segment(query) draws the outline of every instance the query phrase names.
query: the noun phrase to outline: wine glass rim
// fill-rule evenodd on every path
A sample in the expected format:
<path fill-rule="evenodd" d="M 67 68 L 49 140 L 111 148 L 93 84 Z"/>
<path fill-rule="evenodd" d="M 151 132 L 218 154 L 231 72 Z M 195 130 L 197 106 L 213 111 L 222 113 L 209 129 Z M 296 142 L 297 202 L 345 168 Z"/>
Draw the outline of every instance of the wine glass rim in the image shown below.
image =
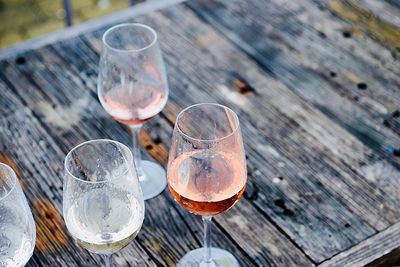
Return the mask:
<path fill-rule="evenodd" d="M 176 127 L 177 129 L 180 133 L 182 135 L 187 139 L 199 142 L 211 142 L 220 141 L 225 139 L 228 138 L 233 135 L 238 131 L 240 124 L 239 119 L 236 113 L 230 108 L 224 105 L 216 103 L 211 103 L 205 102 L 207 103 L 199 103 L 191 105 L 185 108 L 181 111 L 179 113 L 176 119 Z M 187 134 L 180 128 L 179 123 L 178 123 L 181 116 L 188 110 L 192 108 L 194 108 L 198 106 L 203 106 L 205 105 L 216 106 L 228 110 L 232 115 L 233 113 L 236 125 L 236 126 L 230 133 L 222 137 L 213 139 L 201 139 L 192 137 Z"/>
<path fill-rule="evenodd" d="M 0 201 L 5 199 L 13 191 L 16 186 L 17 181 L 17 177 L 15 171 L 8 165 L 4 163 L 0 162 L 0 168 L 4 168 L 10 173 L 12 177 L 12 181 L 13 183 L 11 187 L 7 193 L 4 196 L 0 197 Z"/>
<path fill-rule="evenodd" d="M 156 31 L 151 27 L 147 25 L 140 23 L 123 23 L 111 27 L 104 32 L 102 39 L 104 45 L 108 48 L 114 51 L 124 53 L 135 53 L 143 51 L 151 47 L 157 42 L 158 36 Z M 145 29 L 149 31 L 152 35 L 152 41 L 147 45 L 141 48 L 137 49 L 120 49 L 116 48 L 109 44 L 106 40 L 107 35 L 117 28 L 125 27 L 127 26 L 136 27 L 140 27 Z"/>
<path fill-rule="evenodd" d="M 127 159 L 128 163 L 128 166 L 132 166 L 133 162 L 133 156 L 131 150 L 125 145 L 117 141 L 116 141 L 109 139 L 92 139 L 94 140 L 89 140 L 81 143 L 76 146 L 69 151 L 65 158 L 64 162 L 64 166 L 65 170 L 68 174 L 69 175 L 75 179 L 81 182 L 91 184 L 96 184 L 107 183 L 118 179 L 121 177 L 125 176 L 125 175 L 130 169 L 131 168 L 127 168 L 122 174 L 115 176 L 111 179 L 106 180 L 102 181 L 92 181 L 84 180 L 72 174 L 67 166 L 67 159 L 70 158 L 71 153 L 80 147 L 91 143 L 100 142 L 107 142 L 116 144 L 126 150 L 129 151 L 130 159 Z"/>

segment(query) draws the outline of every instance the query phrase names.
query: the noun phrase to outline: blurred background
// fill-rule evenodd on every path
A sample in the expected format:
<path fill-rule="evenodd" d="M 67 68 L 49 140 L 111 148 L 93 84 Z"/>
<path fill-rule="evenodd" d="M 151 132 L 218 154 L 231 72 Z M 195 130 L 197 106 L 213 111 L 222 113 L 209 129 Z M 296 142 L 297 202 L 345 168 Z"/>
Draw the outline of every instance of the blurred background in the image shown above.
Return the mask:
<path fill-rule="evenodd" d="M 66 27 L 70 24 L 77 24 L 90 19 L 120 10 L 142 1 L 116 0 L 0 0 L 0 48 L 6 47 L 44 34 L 56 30 Z"/>

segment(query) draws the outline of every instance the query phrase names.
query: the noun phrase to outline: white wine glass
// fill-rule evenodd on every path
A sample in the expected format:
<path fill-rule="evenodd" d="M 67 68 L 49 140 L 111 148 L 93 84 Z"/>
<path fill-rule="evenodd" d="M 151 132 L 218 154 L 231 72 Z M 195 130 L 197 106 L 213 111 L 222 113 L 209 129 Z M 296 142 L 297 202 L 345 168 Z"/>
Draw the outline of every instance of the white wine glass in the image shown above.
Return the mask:
<path fill-rule="evenodd" d="M 133 136 L 133 147 L 135 164 L 145 200 L 152 198 L 160 194 L 166 187 L 166 176 L 165 171 L 160 165 L 150 161 L 141 160 L 139 144 L 139 133 L 143 124 L 157 115 L 164 107 L 168 98 L 168 87 L 165 68 L 157 38 L 157 34 L 151 27 L 141 24 L 128 23 L 115 26 L 104 32 L 98 81 L 98 97 L 103 107 L 114 119 L 130 128 Z"/>
<path fill-rule="evenodd" d="M 211 223 L 212 217 L 229 209 L 240 199 L 246 187 L 247 179 L 246 161 L 241 132 L 237 115 L 230 109 L 222 105 L 209 103 L 201 103 L 189 107 L 180 112 L 177 117 L 173 133 L 168 165 L 168 186 L 173 197 L 180 205 L 190 212 L 202 216 L 204 224 L 204 248 L 188 252 L 178 263 L 179 267 L 197 266 L 218 267 L 239 267 L 238 263 L 234 256 L 225 250 L 210 247 Z"/>
<path fill-rule="evenodd" d="M 0 163 L 0 266 L 5 267 L 24 266 L 32 256 L 35 245 L 36 235 L 35 223 L 30 209 L 24 194 L 19 183 L 16 175 L 12 168 L 5 164 Z"/>
<path fill-rule="evenodd" d="M 104 139 L 86 141 L 72 149 L 65 158 L 65 172 L 63 194 L 63 213 L 67 228 L 71 235 L 79 245 L 91 252 L 104 255 L 105 262 L 107 267 L 111 266 L 111 255 L 126 246 L 136 237 L 143 223 L 145 210 L 143 197 L 134 166 L 132 153 L 128 147 L 118 142 Z"/>

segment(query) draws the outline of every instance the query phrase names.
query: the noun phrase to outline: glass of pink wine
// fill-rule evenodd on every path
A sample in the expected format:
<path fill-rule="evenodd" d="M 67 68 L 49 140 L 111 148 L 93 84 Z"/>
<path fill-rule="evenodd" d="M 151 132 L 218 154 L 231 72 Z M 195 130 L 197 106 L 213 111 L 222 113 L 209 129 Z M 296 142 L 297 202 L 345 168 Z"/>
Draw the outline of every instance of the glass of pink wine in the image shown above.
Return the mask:
<path fill-rule="evenodd" d="M 165 171 L 161 166 L 153 162 L 141 160 L 139 144 L 139 133 L 143 124 L 157 115 L 164 107 L 168 98 L 168 87 L 165 68 L 157 38 L 157 34 L 151 27 L 141 24 L 127 23 L 114 26 L 106 31 L 103 36 L 103 43 L 100 61 L 100 67 L 98 81 L 98 97 L 105 110 L 117 121 L 131 128 L 133 139 L 133 150 L 135 164 L 145 200 L 155 197 L 163 191 L 167 184 Z"/>
<path fill-rule="evenodd" d="M 239 265 L 234 256 L 227 251 L 210 247 L 210 230 L 212 217 L 229 209 L 240 199 L 246 187 L 247 179 L 246 161 L 241 132 L 237 115 L 230 109 L 219 104 L 204 103 L 191 106 L 180 112 L 176 120 L 172 138 L 172 144 L 169 156 L 168 169 L 168 184 L 171 194 L 178 203 L 190 212 L 202 216 L 204 224 L 204 248 L 190 251 L 179 261 L 178 266 L 194 266 L 221 267 L 225 266 L 234 267 Z"/>

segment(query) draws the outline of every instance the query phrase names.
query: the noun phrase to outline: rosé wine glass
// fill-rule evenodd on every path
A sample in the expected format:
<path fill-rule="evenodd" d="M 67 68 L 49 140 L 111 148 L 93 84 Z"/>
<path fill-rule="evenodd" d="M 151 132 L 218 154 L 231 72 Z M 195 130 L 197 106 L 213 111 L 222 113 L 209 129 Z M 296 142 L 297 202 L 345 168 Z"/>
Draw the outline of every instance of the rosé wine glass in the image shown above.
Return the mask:
<path fill-rule="evenodd" d="M 178 203 L 190 212 L 202 216 L 204 224 L 204 248 L 191 251 L 184 256 L 177 265 L 182 267 L 191 266 L 221 267 L 226 266 L 232 267 L 239 266 L 234 256 L 227 251 L 210 247 L 210 230 L 212 217 L 231 208 L 241 197 L 246 187 L 247 181 L 247 175 L 245 155 L 238 117 L 230 108 L 217 104 L 203 103 L 191 106 L 180 112 L 176 120 L 172 138 L 172 144 L 169 156 L 168 169 L 168 184 L 171 194 Z"/>
<path fill-rule="evenodd" d="M 159 165 L 150 161 L 141 160 L 139 144 L 139 133 L 143 124 L 157 115 L 164 107 L 167 101 L 169 92 L 164 64 L 157 39 L 157 33 L 147 25 L 127 23 L 114 26 L 106 31 L 103 36 L 103 43 L 100 61 L 100 67 L 98 81 L 98 97 L 103 107 L 114 119 L 130 128 L 133 136 L 133 144 L 134 160 L 145 200 L 155 197 L 163 191 L 167 185 L 165 170 Z"/>

